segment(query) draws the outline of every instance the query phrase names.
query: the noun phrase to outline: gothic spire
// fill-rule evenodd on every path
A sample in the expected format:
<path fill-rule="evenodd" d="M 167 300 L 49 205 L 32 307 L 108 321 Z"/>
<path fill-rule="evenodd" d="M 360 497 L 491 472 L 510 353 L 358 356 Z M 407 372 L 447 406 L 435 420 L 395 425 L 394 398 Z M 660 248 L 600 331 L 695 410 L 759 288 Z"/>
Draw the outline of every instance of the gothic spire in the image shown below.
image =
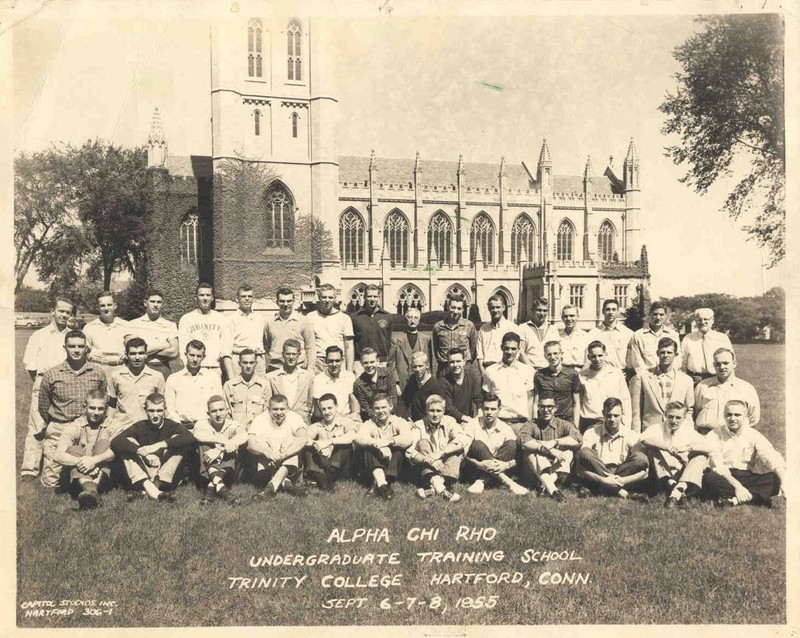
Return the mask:
<path fill-rule="evenodd" d="M 631 137 L 625 160 L 626 164 L 638 165 L 639 163 L 638 149 L 637 148 L 633 137 Z"/>
<path fill-rule="evenodd" d="M 544 138 L 540 153 L 540 155 L 538 163 L 540 166 L 545 165 L 552 165 L 552 161 L 551 159 L 550 152 L 546 138 Z"/>

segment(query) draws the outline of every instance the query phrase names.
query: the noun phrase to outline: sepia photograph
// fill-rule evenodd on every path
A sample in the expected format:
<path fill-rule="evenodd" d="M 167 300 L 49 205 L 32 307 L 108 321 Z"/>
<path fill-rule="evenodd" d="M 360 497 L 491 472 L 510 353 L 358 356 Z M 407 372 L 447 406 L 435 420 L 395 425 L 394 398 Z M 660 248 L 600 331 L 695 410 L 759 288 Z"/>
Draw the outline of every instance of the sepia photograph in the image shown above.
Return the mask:
<path fill-rule="evenodd" d="M 787 502 L 796 483 L 787 469 L 787 304 L 792 260 L 787 245 L 787 87 L 795 86 L 796 14 L 777 2 L 657 3 L 420 3 L 397 0 L 338 2 L 24 0 L 4 7 L 2 37 L 10 54 L 9 198 L 14 224 L 5 284 L 14 293 L 5 336 L 15 358 L 6 391 L 14 436 L 8 547 L 15 546 L 12 629 L 259 628 L 425 635 L 488 635 L 487 631 L 592 631 L 606 625 L 751 625 L 743 631 L 789 632 L 792 560 L 787 558 Z"/>

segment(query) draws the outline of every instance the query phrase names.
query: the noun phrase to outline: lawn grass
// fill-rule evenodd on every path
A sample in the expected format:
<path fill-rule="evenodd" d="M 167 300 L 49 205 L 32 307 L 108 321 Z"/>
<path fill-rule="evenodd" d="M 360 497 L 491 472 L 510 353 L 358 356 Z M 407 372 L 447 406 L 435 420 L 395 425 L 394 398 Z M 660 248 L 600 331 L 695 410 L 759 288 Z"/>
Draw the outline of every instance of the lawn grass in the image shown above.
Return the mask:
<path fill-rule="evenodd" d="M 180 487 L 178 504 L 126 503 L 122 491 L 109 493 L 101 510 L 80 514 L 71 500 L 33 483 L 18 483 L 18 625 L 25 627 L 106 627 L 117 626 L 498 624 L 785 623 L 785 506 L 779 501 L 773 509 L 746 507 L 719 511 L 705 504 L 686 511 L 664 511 L 660 499 L 643 504 L 606 499 L 571 499 L 566 503 L 494 492 L 480 496 L 465 495 L 461 503 L 450 505 L 436 499 L 418 500 L 408 486 L 400 486 L 396 499 L 388 503 L 367 496 L 361 486 L 346 482 L 333 496 L 312 492 L 304 501 L 281 494 L 267 503 L 250 503 L 253 487 L 237 486 L 234 491 L 245 498 L 239 507 L 218 503 L 203 507 L 195 488 Z M 738 346 L 739 375 L 753 383 L 762 399 L 762 430 L 784 453 L 783 390 L 783 346 Z M 250 567 L 250 559 L 277 554 L 372 554 L 398 552 L 400 565 Z M 20 604 L 26 600 L 116 600 L 112 613 L 85 616 L 81 605 L 72 616 L 25 617 Z M 29 332 L 17 331 L 17 464 L 21 458 L 30 384 L 21 367 L 21 351 Z M 434 573 L 522 573 L 522 583 L 430 585 Z M 416 552 L 470 552 L 503 552 L 503 560 L 475 563 L 422 564 Z M 321 579 L 327 575 L 367 579 L 373 575 L 401 575 L 402 587 L 322 588 Z M 334 528 L 388 529 L 390 542 L 326 543 Z M 261 578 L 303 577 L 301 588 L 230 589 L 230 577 Z M 581 560 L 522 563 L 524 550 L 572 550 Z M 548 585 L 538 582 L 545 572 L 587 574 L 585 584 Z M 458 526 L 496 529 L 493 540 L 455 541 Z M 493 608 L 455 608 L 460 598 L 497 595 Z M 437 541 L 406 541 L 407 531 L 418 528 L 439 528 Z M 324 609 L 325 600 L 367 597 L 360 608 Z M 380 608 L 384 598 L 392 609 Z"/>

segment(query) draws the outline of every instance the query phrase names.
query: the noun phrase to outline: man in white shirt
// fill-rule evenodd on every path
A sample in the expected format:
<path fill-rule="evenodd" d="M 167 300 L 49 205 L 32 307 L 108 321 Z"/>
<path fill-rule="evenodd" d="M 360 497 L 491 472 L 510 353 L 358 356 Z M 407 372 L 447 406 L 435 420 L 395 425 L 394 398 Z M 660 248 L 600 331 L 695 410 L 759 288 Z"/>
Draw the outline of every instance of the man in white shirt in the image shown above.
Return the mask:
<path fill-rule="evenodd" d="M 588 332 L 589 341 L 600 341 L 605 344 L 607 353 L 606 363 L 623 371 L 633 368 L 632 361 L 628 361 L 629 344 L 634 333 L 619 320 L 619 303 L 614 299 L 606 299 L 603 303 L 602 309 L 603 315 L 603 322 Z"/>
<path fill-rule="evenodd" d="M 353 393 L 353 388 L 356 378 L 351 371 L 342 369 L 343 363 L 343 353 L 340 347 L 336 345 L 327 347 L 325 354 L 326 370 L 316 375 L 312 383 L 312 397 L 314 401 L 313 414 L 317 419 L 321 416 L 319 409 L 319 398 L 325 394 L 332 393 L 337 397 L 337 403 L 339 414 L 360 422 L 359 413 L 359 405 Z"/>
<path fill-rule="evenodd" d="M 143 301 L 145 314 L 128 322 L 129 336 L 141 337 L 147 342 L 147 365 L 161 373 L 166 380 L 171 373 L 171 364 L 179 358 L 178 329 L 175 323 L 166 319 L 162 316 L 163 308 L 163 294 L 158 290 L 153 289 L 148 291 Z"/>
<path fill-rule="evenodd" d="M 206 355 L 202 365 L 218 375 L 221 383 L 223 373 L 226 380 L 234 377 L 231 355 L 233 344 L 233 332 L 229 319 L 221 313 L 211 308 L 214 301 L 214 290 L 211 284 L 200 282 L 196 288 L 196 298 L 197 308 L 185 314 L 180 319 L 178 325 L 180 346 L 185 350 L 187 343 L 192 340 L 198 340 L 204 344 Z M 183 354 L 184 365 L 186 360 Z"/>
<path fill-rule="evenodd" d="M 561 343 L 563 354 L 563 359 L 562 363 L 565 367 L 569 367 L 578 370 L 582 369 L 586 363 L 586 351 L 589 341 L 587 332 L 577 326 L 577 322 L 579 314 L 578 308 L 573 305 L 565 305 L 562 309 L 561 318 L 565 328 L 559 330 L 559 339 Z"/>
<path fill-rule="evenodd" d="M 720 348 L 725 348 L 733 350 L 730 340 L 727 335 L 712 329 L 714 324 L 714 311 L 709 308 L 700 308 L 695 311 L 695 321 L 697 330 L 686 335 L 681 343 L 682 357 L 681 370 L 693 378 L 694 384 L 697 385 L 701 380 L 710 378 L 714 376 L 713 355 Z"/>
<path fill-rule="evenodd" d="M 770 507 L 772 496 L 786 494 L 786 469 L 784 460 L 769 441 L 759 432 L 748 425 L 747 404 L 738 400 L 730 400 L 725 406 L 725 425 L 717 428 L 707 435 L 712 451 L 710 457 L 710 470 L 703 476 L 703 490 L 710 497 L 716 499 L 719 506 L 733 506 L 748 503 Z M 765 473 L 753 472 L 759 463 L 770 470 Z"/>
<path fill-rule="evenodd" d="M 257 359 L 256 374 L 262 376 L 266 375 L 266 368 L 264 342 L 265 324 L 265 315 L 253 312 L 254 291 L 253 287 L 247 284 L 242 284 L 237 291 L 237 299 L 238 309 L 231 314 L 231 321 L 233 340 L 231 361 L 234 369 L 234 376 L 239 374 L 238 357 L 239 353 L 246 349 L 252 350 L 255 354 Z"/>
<path fill-rule="evenodd" d="M 27 429 L 24 447 L 24 453 L 20 472 L 23 480 L 33 480 L 39 475 L 43 454 L 43 442 L 34 436 L 45 428 L 44 422 L 38 411 L 39 395 L 42 378 L 47 369 L 54 367 L 65 360 L 64 341 L 68 326 L 68 321 L 75 309 L 72 301 L 59 297 L 55 301 L 51 314 L 52 318 L 48 325 L 34 332 L 27 343 L 23 359 L 23 364 L 33 382 Z"/>
<path fill-rule="evenodd" d="M 314 481 L 321 490 L 335 492 L 335 483 L 352 467 L 353 443 L 360 424 L 344 417 L 338 413 L 336 396 L 327 392 L 319 398 L 319 406 L 322 419 L 308 428 L 308 442 L 304 454 L 306 477 Z"/>
<path fill-rule="evenodd" d="M 478 332 L 476 348 L 478 362 L 480 371 L 491 365 L 499 362 L 502 358 L 502 336 L 509 332 L 518 332 L 517 325 L 512 321 L 504 317 L 506 306 L 504 299 L 498 295 L 493 295 L 488 300 L 487 306 L 490 316 L 490 321 L 482 324 Z"/>
<path fill-rule="evenodd" d="M 186 344 L 185 358 L 187 367 L 169 376 L 167 380 L 164 393 L 166 405 L 166 414 L 167 418 L 179 423 L 190 431 L 197 422 L 207 417 L 206 406 L 208 400 L 211 396 L 223 394 L 218 374 L 214 371 L 202 366 L 206 351 L 203 342 L 192 340 Z"/>
<path fill-rule="evenodd" d="M 83 331 L 86 336 L 88 348 L 88 360 L 102 366 L 105 371 L 108 385 L 110 385 L 112 373 L 125 362 L 125 338 L 131 332 L 128 322 L 115 316 L 117 307 L 112 291 L 103 291 L 97 295 L 97 300 L 99 317 L 86 325 Z"/>
<path fill-rule="evenodd" d="M 534 300 L 533 307 L 533 317 L 526 322 L 519 325 L 516 331 L 521 339 L 520 360 L 536 369 L 548 366 L 544 353 L 544 344 L 550 341 L 559 341 L 559 335 L 557 327 L 550 323 L 547 318 L 549 310 L 549 300 L 545 297 L 539 297 Z"/>
<path fill-rule="evenodd" d="M 255 374 L 257 359 L 255 354 L 252 350 L 246 349 L 238 354 L 240 372 L 236 377 L 225 382 L 223 390 L 228 410 L 233 419 L 245 427 L 249 426 L 253 419 L 266 409 L 268 400 L 271 395 L 269 382 L 267 378 Z"/>
<path fill-rule="evenodd" d="M 499 418 L 508 425 L 518 434 L 523 424 L 531 418 L 532 410 L 534 369 L 530 366 L 523 363 L 517 359 L 520 345 L 520 336 L 514 332 L 509 332 L 502 337 L 502 350 L 503 354 L 501 362 L 491 366 L 484 371 L 483 384 L 484 392 L 496 394 L 500 399 Z"/>
<path fill-rule="evenodd" d="M 725 425 L 726 420 L 724 412 L 724 407 L 727 402 L 734 399 L 742 401 L 747 407 L 747 416 L 752 427 L 757 427 L 760 420 L 760 402 L 755 388 L 749 383 L 737 377 L 735 373 L 736 361 L 733 351 L 727 348 L 720 348 L 713 354 L 713 365 L 716 371 L 716 375 L 700 382 L 695 388 L 694 404 L 695 426 L 700 433 L 706 433 L 715 428 Z"/>
<path fill-rule="evenodd" d="M 628 358 L 631 367 L 635 370 L 642 368 L 653 368 L 658 362 L 657 352 L 659 340 L 667 337 L 673 339 L 677 345 L 680 341 L 678 332 L 666 325 L 666 305 L 659 301 L 651 303 L 648 324 L 635 332 L 630 340 Z M 680 357 L 679 349 L 675 354 Z"/>
<path fill-rule="evenodd" d="M 646 494 L 631 494 L 632 489 L 645 489 L 649 466 L 648 458 L 637 445 L 640 436 L 622 424 L 623 411 L 621 399 L 611 396 L 603 402 L 603 422 L 586 431 L 583 437 L 582 445 L 576 456 L 575 465 L 575 475 L 594 495 L 609 494 L 625 499 L 646 500 Z M 586 494 L 579 491 L 579 497 Z"/>
<path fill-rule="evenodd" d="M 605 420 L 602 407 L 606 399 L 613 397 L 621 401 L 622 411 L 622 423 L 626 428 L 630 428 L 632 412 L 630 394 L 621 370 L 607 363 L 606 358 L 607 353 L 605 344 L 598 340 L 590 343 L 588 349 L 590 365 L 579 372 L 579 379 L 581 384 L 580 403 L 581 414 L 579 424 L 580 433 L 584 434 L 588 429 L 602 423 Z"/>
<path fill-rule="evenodd" d="M 315 336 L 316 369 L 319 373 L 326 369 L 325 357 L 326 349 L 330 346 L 338 346 L 344 353 L 344 370 L 352 371 L 355 357 L 354 344 L 354 333 L 351 319 L 348 315 L 334 306 L 337 294 L 333 284 L 323 284 L 317 289 L 318 297 L 317 309 L 308 314 L 306 318 Z M 309 361 L 309 368 L 313 365 Z"/>

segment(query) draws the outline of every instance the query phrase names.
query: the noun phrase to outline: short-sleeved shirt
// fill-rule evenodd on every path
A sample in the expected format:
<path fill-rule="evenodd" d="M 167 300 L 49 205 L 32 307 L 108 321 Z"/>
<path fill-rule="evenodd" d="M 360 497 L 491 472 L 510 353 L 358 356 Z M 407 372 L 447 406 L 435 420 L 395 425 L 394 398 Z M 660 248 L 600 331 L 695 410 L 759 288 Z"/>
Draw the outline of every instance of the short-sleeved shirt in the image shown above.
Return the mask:
<path fill-rule="evenodd" d="M 167 347 L 169 339 L 174 339 L 177 347 L 178 331 L 177 324 L 163 317 L 159 317 L 155 320 L 151 320 L 147 314 L 129 321 L 129 334 L 144 339 L 148 346 L 148 349 L 155 347 Z M 168 363 L 172 358 L 157 354 L 148 356 L 148 361 L 157 360 L 163 363 Z"/>
<path fill-rule="evenodd" d="M 597 340 L 602 342 L 606 347 L 606 354 L 605 361 L 611 365 L 621 369 L 628 367 L 633 367 L 632 362 L 628 360 L 629 352 L 629 344 L 633 336 L 633 332 L 618 320 L 611 328 L 603 323 L 589 331 L 587 345 L 593 341 Z"/>
<path fill-rule="evenodd" d="M 249 425 L 252 420 L 266 409 L 270 394 L 270 387 L 266 378 L 255 374 L 250 381 L 246 381 L 239 375 L 224 384 L 223 391 L 229 411 L 234 420 L 245 426 Z"/>
<path fill-rule="evenodd" d="M 381 441 L 388 441 L 393 438 L 397 443 L 410 444 L 411 440 L 410 426 L 407 421 L 395 415 L 390 415 L 385 425 L 381 426 L 371 419 L 361 424 L 358 434 L 359 437 L 369 437 Z"/>
<path fill-rule="evenodd" d="M 597 371 L 588 366 L 579 372 L 581 386 L 581 418 L 598 419 L 603 417 L 602 410 L 603 403 L 607 398 L 614 397 L 620 399 L 622 403 L 623 414 L 622 419 L 625 426 L 630 427 L 632 415 L 632 408 L 630 394 L 623 374 L 620 369 L 604 363 L 603 367 Z"/>
<path fill-rule="evenodd" d="M 317 359 L 324 359 L 326 348 L 334 345 L 345 350 L 346 341 L 353 339 L 354 335 L 352 321 L 348 315 L 341 311 L 332 311 L 326 316 L 315 310 L 306 317 L 315 337 L 315 351 Z"/>
<path fill-rule="evenodd" d="M 346 415 L 350 414 L 350 404 L 349 397 L 353 392 L 353 388 L 356 378 L 352 372 L 342 369 L 338 377 L 335 379 L 330 375 L 328 369 L 316 375 L 312 383 L 312 398 L 317 400 L 323 395 L 327 393 L 335 394 L 337 400 L 337 411 L 339 414 Z"/>
<path fill-rule="evenodd" d="M 315 358 L 315 336 L 312 328 L 305 317 L 296 312 L 292 312 L 287 318 L 283 319 L 277 311 L 273 316 L 267 319 L 265 326 L 264 333 L 269 349 L 267 355 L 271 363 L 275 365 L 283 365 L 283 343 L 288 339 L 296 339 L 300 344 L 300 353 L 298 359 L 298 365 Z"/>
<path fill-rule="evenodd" d="M 634 370 L 642 367 L 652 368 L 658 365 L 657 347 L 659 341 L 663 338 L 671 338 L 676 344 L 675 368 L 680 366 L 680 335 L 673 329 L 664 325 L 657 334 L 648 325 L 634 332 L 629 344 L 629 354 L 628 359 Z"/>
<path fill-rule="evenodd" d="M 695 389 L 695 408 L 698 412 L 695 422 L 697 427 L 714 428 L 725 425 L 724 407 L 727 401 L 735 399 L 744 401 L 747 406 L 747 412 L 750 425 L 754 427 L 758 425 L 760 418 L 760 402 L 755 388 L 748 382 L 732 375 L 722 384 L 716 377 L 705 379 L 698 384 Z"/>
<path fill-rule="evenodd" d="M 125 353 L 125 336 L 132 333 L 128 322 L 116 316 L 110 324 L 103 323 L 100 318 L 95 319 L 84 326 L 83 332 L 86 336 L 87 342 L 93 352 L 105 355 L 116 355 L 120 356 Z"/>
<path fill-rule="evenodd" d="M 714 374 L 713 357 L 714 352 L 720 348 L 733 349 L 728 335 L 715 330 L 710 330 L 704 335 L 699 331 L 695 331 L 686 335 L 681 343 L 682 357 L 682 370 L 690 374 Z"/>
<path fill-rule="evenodd" d="M 431 426 L 426 418 L 421 419 L 413 423 L 410 428 L 412 439 L 412 446 L 421 440 L 428 441 L 431 445 L 433 452 L 441 452 L 451 443 L 460 443 L 464 452 L 468 449 L 472 439 L 466 434 L 461 426 L 452 417 L 444 415 L 440 424 L 435 427 Z"/>
<path fill-rule="evenodd" d="M 501 400 L 500 418 L 510 418 L 521 417 L 530 418 L 530 410 L 529 395 L 533 389 L 534 368 L 515 359 L 510 365 L 500 362 L 486 368 L 483 374 L 483 389 L 487 392 L 495 393 Z"/>
<path fill-rule="evenodd" d="M 245 426 L 234 419 L 227 418 L 219 430 L 207 418 L 196 423 L 192 433 L 196 439 L 203 439 L 204 441 L 213 440 L 217 444 L 223 444 L 237 437 L 242 438 L 242 443 L 246 442 L 246 430 Z"/>
<path fill-rule="evenodd" d="M 305 423 L 299 415 L 291 411 L 286 411 L 286 417 L 283 423 L 279 425 L 275 424 L 268 409 L 253 419 L 248 429 L 248 436 L 278 449 L 282 449 L 300 434 L 307 431 Z"/>
<path fill-rule="evenodd" d="M 477 343 L 476 348 L 477 354 L 477 358 L 485 363 L 494 363 L 502 361 L 502 337 L 509 332 L 519 334 L 518 327 L 515 323 L 501 316 L 497 326 L 494 326 L 491 321 L 482 324 L 477 334 Z"/>
<path fill-rule="evenodd" d="M 498 418 L 491 427 L 486 428 L 486 422 L 484 417 L 477 417 L 463 425 L 463 430 L 470 442 L 464 446 L 467 450 L 473 441 L 483 442 L 492 454 L 496 455 L 500 447 L 508 441 L 516 441 L 517 437 L 513 429 Z"/>
<path fill-rule="evenodd" d="M 647 427 L 640 435 L 640 443 L 649 444 L 668 449 L 672 447 L 681 448 L 687 447 L 691 450 L 704 445 L 705 437 L 695 430 L 690 422 L 682 425 L 673 433 L 664 421 Z M 674 471 L 679 470 L 681 466 L 680 460 L 669 454 L 663 454 L 657 457 L 656 463 L 667 469 Z"/>
<path fill-rule="evenodd" d="M 569 421 L 573 421 L 573 394 L 580 394 L 581 389 L 580 378 L 576 370 L 562 366 L 557 373 L 548 367 L 537 370 L 534 376 L 534 392 L 538 396 L 544 393 L 553 393 L 556 403 L 555 417 Z"/>
<path fill-rule="evenodd" d="M 245 313 L 239 309 L 230 314 L 231 325 L 233 336 L 232 348 L 231 353 L 236 356 L 243 350 L 248 348 L 257 351 L 264 349 L 263 343 L 265 326 L 265 314 L 254 312 Z"/>
<path fill-rule="evenodd" d="M 559 341 L 560 337 L 557 328 L 552 324 L 546 321 L 539 327 L 535 326 L 532 322 L 528 321 L 519 325 L 517 331 L 522 339 L 521 348 L 525 353 L 530 364 L 536 368 L 546 367 L 548 363 L 544 355 L 544 344 L 550 341 Z"/>
<path fill-rule="evenodd" d="M 82 446 L 85 455 L 94 455 L 95 446 L 102 441 L 110 442 L 111 436 L 107 420 L 104 420 L 99 426 L 95 427 L 90 426 L 85 415 L 66 424 L 62 430 L 61 434 L 56 450 L 56 456 L 60 453 L 65 452 L 72 446 Z"/>
<path fill-rule="evenodd" d="M 46 422 L 66 423 L 80 417 L 84 412 L 84 404 L 89 390 L 98 389 L 105 393 L 107 391 L 106 376 L 101 366 L 90 362 L 85 363 L 79 370 L 73 371 L 69 364 L 65 361 L 60 364 L 47 370 L 43 376 L 39 394 L 38 412 Z"/>
<path fill-rule="evenodd" d="M 547 442 L 567 437 L 573 437 L 580 445 L 583 439 L 579 431 L 572 422 L 555 417 L 547 424 L 541 424 L 538 420 L 526 422 L 520 430 L 519 435 L 520 444 L 524 444 L 531 440 Z"/>
<path fill-rule="evenodd" d="M 201 421 L 207 417 L 207 400 L 215 395 L 223 395 L 219 376 L 215 371 L 201 368 L 194 376 L 185 368 L 169 376 L 165 385 L 166 411 L 168 418 L 179 422 L 188 421 Z"/>
<path fill-rule="evenodd" d="M 320 422 L 313 424 L 308 427 L 308 436 L 310 441 L 327 441 L 341 436 L 348 432 L 358 432 L 360 424 L 349 419 L 345 418 L 340 415 L 336 415 L 334 422 L 330 425 Z"/>
<path fill-rule="evenodd" d="M 716 449 L 710 456 L 710 464 L 712 468 L 723 466 L 730 469 L 753 471 L 760 463 L 772 471 L 785 465 L 782 457 L 764 435 L 751 427 L 743 426 L 736 434 L 732 433 L 726 425 L 712 430 L 705 439 Z"/>
<path fill-rule="evenodd" d="M 133 422 L 139 421 L 147 418 L 144 409 L 144 401 L 150 394 L 155 393 L 163 394 L 165 387 L 164 378 L 162 374 L 145 366 L 138 375 L 134 375 L 126 365 L 112 372 L 111 383 L 108 389 L 108 396 L 117 399 L 117 410 L 131 418 Z"/>
<path fill-rule="evenodd" d="M 587 356 L 586 352 L 589 341 L 588 334 L 585 330 L 575 327 L 569 335 L 564 328 L 559 330 L 559 339 L 561 344 L 563 355 L 562 364 L 566 366 L 577 367 L 582 367 L 586 364 Z"/>
<path fill-rule="evenodd" d="M 27 343 L 23 359 L 24 368 L 31 372 L 35 371 L 40 375 L 50 368 L 58 365 L 65 360 L 64 340 L 69 328 L 60 331 L 52 320 L 50 324 L 34 332 Z"/>
<path fill-rule="evenodd" d="M 197 340 L 203 343 L 207 349 L 201 366 L 209 368 L 218 368 L 222 358 L 231 355 L 233 344 L 233 332 L 230 320 L 220 312 L 211 309 L 204 315 L 198 308 L 185 314 L 180 318 L 178 326 L 181 357 L 185 364 L 185 352 L 188 341 Z"/>
<path fill-rule="evenodd" d="M 366 308 L 362 308 L 352 317 L 355 347 L 355 358 L 360 361 L 362 350 L 367 347 L 375 349 L 381 362 L 387 362 L 392 333 L 391 316 L 385 309 L 377 308 L 371 315 Z"/>
<path fill-rule="evenodd" d="M 600 460 L 607 465 L 619 465 L 625 461 L 630 451 L 639 442 L 639 434 L 627 427 L 620 427 L 615 434 L 609 434 L 604 423 L 600 423 L 587 430 L 583 436 L 582 447 L 593 450 L 598 456 Z"/>
<path fill-rule="evenodd" d="M 461 317 L 453 327 L 442 320 L 435 323 L 432 332 L 432 340 L 434 355 L 438 363 L 447 363 L 447 352 L 455 347 L 464 350 L 467 361 L 471 361 L 475 358 L 477 343 L 477 332 L 473 323 Z"/>

